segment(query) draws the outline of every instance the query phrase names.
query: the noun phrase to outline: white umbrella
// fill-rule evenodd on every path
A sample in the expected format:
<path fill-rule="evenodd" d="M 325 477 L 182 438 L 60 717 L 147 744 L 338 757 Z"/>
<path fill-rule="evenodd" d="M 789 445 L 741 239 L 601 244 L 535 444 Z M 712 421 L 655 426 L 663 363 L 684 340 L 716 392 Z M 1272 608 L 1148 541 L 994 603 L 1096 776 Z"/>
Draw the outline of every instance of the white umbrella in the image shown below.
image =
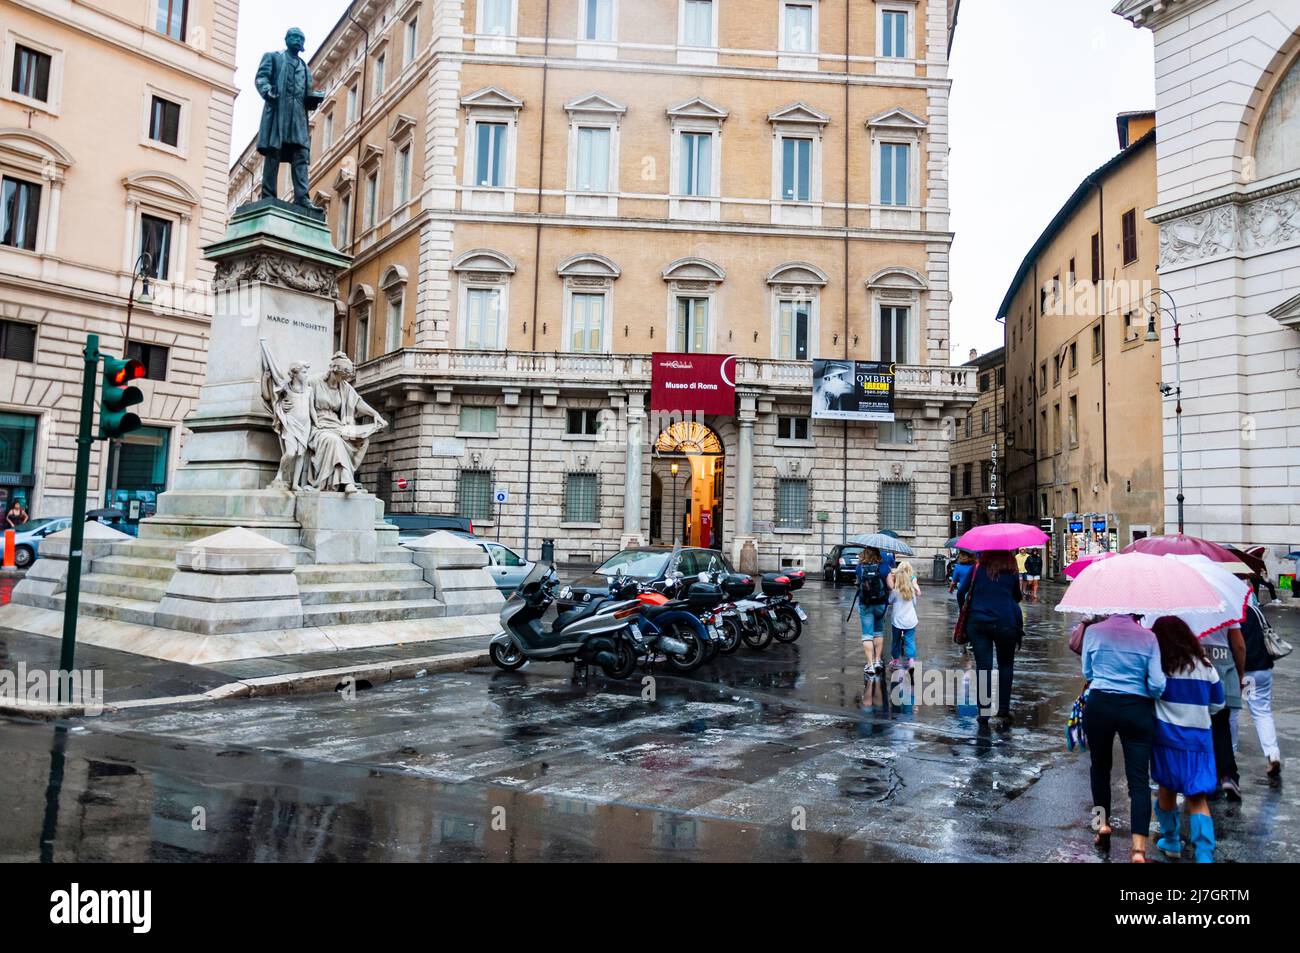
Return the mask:
<path fill-rule="evenodd" d="M 1166 554 L 1159 558 L 1175 560 L 1197 571 L 1222 599 L 1224 608 L 1220 610 L 1189 610 L 1172 613 L 1185 622 L 1199 639 L 1218 631 L 1240 625 L 1245 616 L 1251 592 L 1249 585 L 1220 564 L 1203 555 L 1188 555 Z M 1143 617 L 1142 624 L 1149 629 L 1162 616 L 1171 613 L 1150 613 Z"/>

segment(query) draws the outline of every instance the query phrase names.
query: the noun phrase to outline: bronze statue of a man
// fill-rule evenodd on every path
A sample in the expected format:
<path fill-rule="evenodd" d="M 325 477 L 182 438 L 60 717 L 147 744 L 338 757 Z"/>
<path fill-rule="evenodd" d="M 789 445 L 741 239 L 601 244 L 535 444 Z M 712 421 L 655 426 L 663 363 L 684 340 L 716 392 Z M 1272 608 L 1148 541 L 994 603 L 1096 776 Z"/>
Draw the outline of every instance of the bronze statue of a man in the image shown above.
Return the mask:
<path fill-rule="evenodd" d="M 276 199 L 280 164 L 283 160 L 291 163 L 295 204 L 311 211 L 320 211 L 309 201 L 308 174 L 310 155 L 310 133 L 307 114 L 320 106 L 325 96 L 312 90 L 311 71 L 300 55 L 305 45 L 305 35 L 295 26 L 285 36 L 285 51 L 264 53 L 255 77 L 256 90 L 265 101 L 256 150 L 264 157 L 262 197 Z"/>

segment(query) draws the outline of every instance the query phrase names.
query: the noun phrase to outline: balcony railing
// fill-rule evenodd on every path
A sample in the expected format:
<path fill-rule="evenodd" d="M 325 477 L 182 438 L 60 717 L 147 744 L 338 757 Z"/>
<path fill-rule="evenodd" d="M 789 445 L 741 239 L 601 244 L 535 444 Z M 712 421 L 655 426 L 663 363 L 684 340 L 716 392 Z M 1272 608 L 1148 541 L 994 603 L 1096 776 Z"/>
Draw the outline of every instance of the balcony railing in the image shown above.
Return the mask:
<path fill-rule="evenodd" d="M 596 354 L 407 348 L 372 360 L 358 367 L 356 385 L 364 391 L 416 388 L 433 389 L 440 385 L 481 385 L 493 389 L 531 387 L 567 389 L 602 388 L 630 385 L 650 386 L 651 358 L 649 354 Z M 963 401 L 977 397 L 975 369 L 961 366 L 896 365 L 896 397 L 913 400 Z M 803 361 L 738 358 L 736 372 L 736 388 L 771 395 L 809 395 L 812 389 L 811 362 Z"/>

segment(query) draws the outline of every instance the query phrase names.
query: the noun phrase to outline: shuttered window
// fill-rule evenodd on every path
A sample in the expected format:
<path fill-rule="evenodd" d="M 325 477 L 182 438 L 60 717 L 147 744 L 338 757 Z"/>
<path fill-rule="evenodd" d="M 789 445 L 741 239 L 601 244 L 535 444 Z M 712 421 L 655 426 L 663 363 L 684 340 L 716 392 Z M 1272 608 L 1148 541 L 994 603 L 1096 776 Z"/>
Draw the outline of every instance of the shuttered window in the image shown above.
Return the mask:
<path fill-rule="evenodd" d="M 1136 210 L 1129 210 L 1123 214 L 1122 223 L 1123 259 L 1125 266 L 1137 260 L 1138 256 L 1137 239 Z"/>
<path fill-rule="evenodd" d="M 0 321 L 0 358 L 18 361 L 35 362 L 36 325 L 19 322 Z"/>

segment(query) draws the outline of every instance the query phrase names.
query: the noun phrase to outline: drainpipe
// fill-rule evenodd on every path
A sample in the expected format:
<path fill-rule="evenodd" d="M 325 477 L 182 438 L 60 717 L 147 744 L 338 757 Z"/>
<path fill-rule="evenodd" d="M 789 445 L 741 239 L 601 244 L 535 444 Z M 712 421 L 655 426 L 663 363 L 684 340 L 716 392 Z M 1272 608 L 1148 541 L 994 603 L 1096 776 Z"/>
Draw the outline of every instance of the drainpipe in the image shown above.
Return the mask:
<path fill-rule="evenodd" d="M 534 275 L 532 298 L 532 317 L 531 350 L 534 354 L 537 350 L 539 314 L 539 290 L 541 263 L 543 181 L 549 66 L 549 41 L 552 0 L 547 0 L 545 11 L 541 111 L 537 173 Z M 525 520 L 523 548 L 526 559 L 529 551 L 531 524 L 533 453 L 535 429 L 535 410 L 536 388 L 530 386 L 526 463 Z"/>
<path fill-rule="evenodd" d="M 850 21 L 852 5 L 851 0 L 846 0 L 844 22 L 844 135 L 843 164 L 844 186 L 843 284 L 842 295 L 843 321 L 843 355 L 846 360 L 850 357 L 849 344 L 849 329 L 850 213 L 850 100 Z M 842 521 L 841 543 L 847 543 L 848 539 L 849 422 L 845 419 L 842 423 Z"/>
<path fill-rule="evenodd" d="M 365 138 L 359 132 L 356 144 L 356 152 L 354 166 L 354 178 L 348 237 L 348 243 L 350 247 L 355 245 L 358 222 L 358 214 L 361 202 L 360 162 Z M 358 128 L 364 125 L 368 84 L 368 53 L 371 35 L 365 25 L 354 16 L 350 6 L 347 16 L 362 31 L 364 39 L 363 46 L 362 69 L 358 101 L 358 113 L 356 121 Z M 352 314 L 350 306 L 355 279 L 355 268 L 349 267 L 347 296 L 345 300 L 345 314 L 344 331 L 340 344 L 345 351 L 347 342 L 350 337 Z"/>
<path fill-rule="evenodd" d="M 1103 482 L 1109 485 L 1108 418 L 1108 405 L 1107 350 L 1106 327 L 1109 310 L 1108 305 L 1101 293 L 1106 286 L 1104 261 L 1105 257 L 1104 225 L 1105 221 L 1104 202 L 1104 182 L 1099 179 L 1097 184 L 1098 188 L 1099 254 L 1101 269 L 1101 287 L 1098 291 L 1099 297 L 1099 311 L 1101 324 L 1102 424 L 1103 450 Z"/>

